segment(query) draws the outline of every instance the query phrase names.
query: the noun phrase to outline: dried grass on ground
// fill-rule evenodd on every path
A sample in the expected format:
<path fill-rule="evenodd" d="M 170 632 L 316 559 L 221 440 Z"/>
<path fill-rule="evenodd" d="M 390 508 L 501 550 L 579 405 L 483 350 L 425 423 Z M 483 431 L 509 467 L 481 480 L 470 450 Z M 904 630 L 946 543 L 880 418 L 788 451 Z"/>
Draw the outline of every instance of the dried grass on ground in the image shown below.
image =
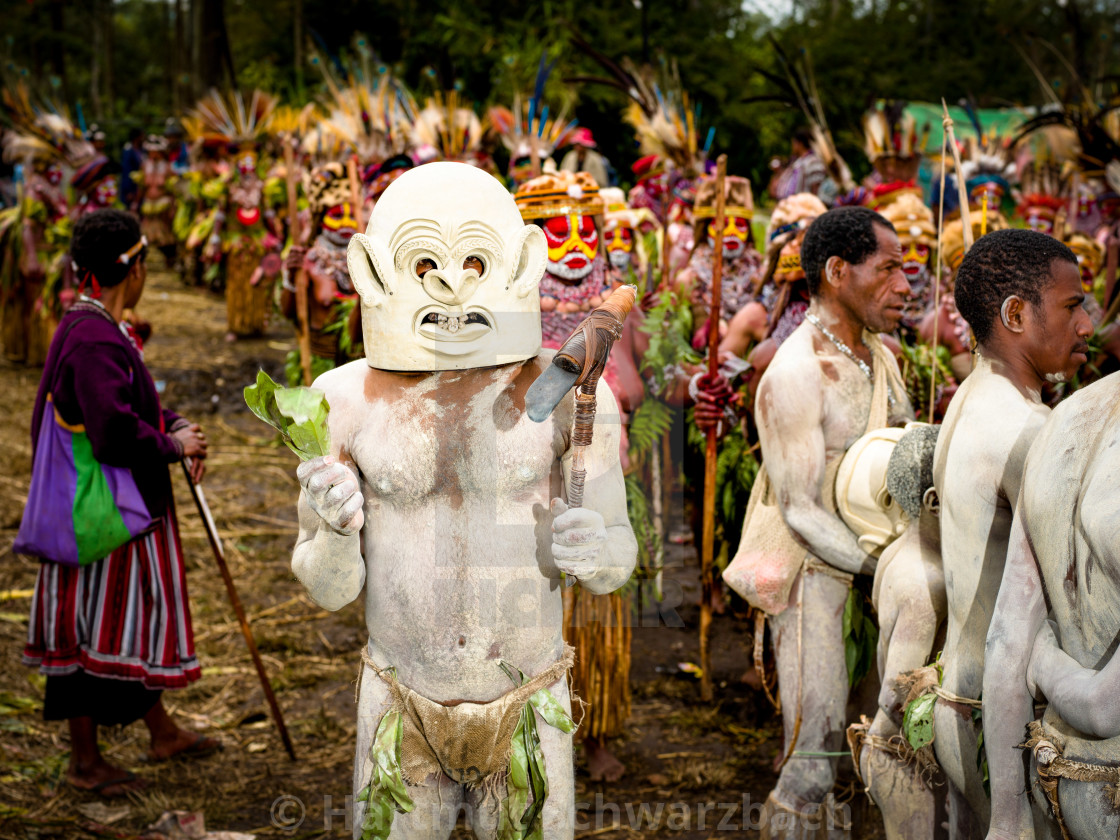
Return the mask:
<path fill-rule="evenodd" d="M 145 792 L 107 803 L 69 787 L 63 779 L 68 748 L 66 726 L 41 721 L 42 679 L 19 663 L 37 563 L 10 553 L 24 502 L 30 469 L 29 422 L 39 371 L 0 366 L 0 429 L 0 636 L 0 838 L 133 838 L 167 809 L 202 811 L 209 829 L 233 829 L 276 838 L 348 838 L 343 811 L 350 788 L 355 729 L 354 681 L 365 630 L 358 602 L 332 614 L 314 606 L 290 572 L 290 552 L 295 538 L 296 458 L 245 410 L 240 391 L 261 366 L 279 380 L 285 353 L 294 346 L 286 323 L 275 324 L 266 339 L 225 344 L 222 299 L 181 285 L 172 275 L 152 270 L 140 311 L 155 327 L 146 358 L 168 406 L 204 424 L 213 448 L 205 488 L 225 543 L 228 560 L 293 737 L 299 761 L 289 761 L 272 724 L 249 657 L 181 474 L 173 474 L 183 538 L 197 645 L 204 677 L 186 690 L 166 694 L 165 703 L 186 726 L 221 737 L 226 749 L 214 757 L 151 766 L 142 761 L 147 745 L 143 724 L 100 731 L 106 755 L 153 783 Z M 615 840 L 632 837 L 711 837 L 724 811 L 708 812 L 703 830 L 697 826 L 699 804 L 761 802 L 773 784 L 770 763 L 778 748 L 777 727 L 761 696 L 737 681 L 749 664 L 746 621 L 723 616 L 714 624 L 713 645 L 718 704 L 701 708 L 695 678 L 679 674 L 676 663 L 697 660 L 696 609 L 688 603 L 677 610 L 687 626 L 635 628 L 633 654 L 633 711 L 626 736 L 616 745 L 629 773 L 615 786 L 589 782 L 577 757 L 577 800 L 583 803 L 577 836 Z M 697 576 L 691 549 L 672 548 L 667 580 L 679 583 L 686 603 L 698 598 Z M 282 796 L 299 798 L 307 811 L 296 829 L 282 832 L 273 822 L 273 804 Z M 640 821 L 642 804 L 679 803 L 692 814 L 688 827 L 665 811 L 655 823 Z M 462 825 L 455 837 L 472 836 Z"/>

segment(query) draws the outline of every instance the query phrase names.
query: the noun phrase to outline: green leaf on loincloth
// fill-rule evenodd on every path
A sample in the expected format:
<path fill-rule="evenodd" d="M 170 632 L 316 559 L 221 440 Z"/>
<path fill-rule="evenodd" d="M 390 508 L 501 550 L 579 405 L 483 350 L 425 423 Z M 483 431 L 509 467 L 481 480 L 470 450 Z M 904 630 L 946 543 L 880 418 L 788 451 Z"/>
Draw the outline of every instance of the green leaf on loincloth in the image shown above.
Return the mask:
<path fill-rule="evenodd" d="M 849 592 L 842 617 L 842 634 L 845 646 L 845 662 L 850 686 L 854 688 L 870 671 L 874 662 L 878 639 L 878 629 L 866 610 L 866 596 L 854 585 Z"/>
<path fill-rule="evenodd" d="M 920 696 L 907 704 L 904 714 L 902 731 L 913 750 L 917 751 L 933 742 L 934 711 L 936 704 L 937 695 L 932 692 Z"/>
<path fill-rule="evenodd" d="M 510 767 L 506 782 L 506 794 L 501 803 L 497 840 L 524 840 L 526 835 L 523 825 L 523 817 L 529 802 L 530 790 L 530 760 L 525 741 L 526 707 L 522 711 L 511 741 Z"/>
<path fill-rule="evenodd" d="M 401 772 L 401 744 L 403 737 L 403 719 L 400 712 L 394 710 L 386 713 L 379 723 L 370 747 L 370 759 L 373 766 L 370 782 L 358 795 L 358 801 L 365 801 L 367 805 L 362 824 L 361 840 L 386 840 L 390 832 L 395 812 L 412 812 L 414 804 L 408 794 Z"/>
<path fill-rule="evenodd" d="M 548 724 L 568 734 L 575 732 L 576 724 L 548 689 L 542 689 L 530 697 L 529 702 Z"/>
<path fill-rule="evenodd" d="M 574 731 L 575 725 L 563 708 L 546 688 L 533 694 L 523 707 L 511 741 L 510 766 L 506 781 L 506 795 L 501 804 L 499 815 L 498 840 L 543 840 L 542 810 L 548 796 L 548 786 L 545 761 L 534 710 L 538 711 L 547 723 L 567 733 Z M 499 665 L 516 685 L 524 684 L 524 674 L 518 669 L 502 661 Z"/>
<path fill-rule="evenodd" d="M 264 371 L 259 371 L 255 385 L 244 388 L 244 397 L 247 405 L 257 417 L 278 431 L 286 444 L 303 460 L 326 455 L 330 453 L 330 438 L 328 422 L 329 406 L 324 393 L 320 390 L 306 387 L 284 388 L 275 383 Z"/>

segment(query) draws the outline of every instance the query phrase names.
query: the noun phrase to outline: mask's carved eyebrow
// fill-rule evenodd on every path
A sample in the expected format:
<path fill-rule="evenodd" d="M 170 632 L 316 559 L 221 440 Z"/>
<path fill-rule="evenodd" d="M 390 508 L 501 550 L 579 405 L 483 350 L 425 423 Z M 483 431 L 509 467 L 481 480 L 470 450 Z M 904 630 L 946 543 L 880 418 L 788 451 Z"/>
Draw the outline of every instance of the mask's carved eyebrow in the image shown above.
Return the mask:
<path fill-rule="evenodd" d="M 416 219 L 404 223 L 398 227 L 391 238 L 389 250 L 395 253 L 401 245 L 409 240 L 424 237 L 431 237 L 441 240 L 443 239 L 443 232 L 440 225 L 433 220 L 421 219 Z"/>
<path fill-rule="evenodd" d="M 472 220 L 464 223 L 455 230 L 453 236 L 456 241 L 471 236 L 482 236 L 501 243 L 502 239 L 497 230 L 483 222 L 476 220 Z"/>

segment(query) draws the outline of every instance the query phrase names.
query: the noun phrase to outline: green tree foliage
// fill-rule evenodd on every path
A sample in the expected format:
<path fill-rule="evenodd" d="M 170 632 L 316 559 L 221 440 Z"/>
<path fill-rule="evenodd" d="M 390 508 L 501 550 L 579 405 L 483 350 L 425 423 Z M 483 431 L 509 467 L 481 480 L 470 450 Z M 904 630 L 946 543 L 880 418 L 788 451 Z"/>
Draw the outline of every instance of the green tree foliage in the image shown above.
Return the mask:
<path fill-rule="evenodd" d="M 567 43 L 574 30 L 609 56 L 650 62 L 675 61 L 684 84 L 701 107 L 702 131 L 716 127 L 715 150 L 729 153 L 731 170 L 765 184 L 767 159 L 786 152 L 788 133 L 802 118 L 788 103 L 752 100 L 778 91 L 758 70 L 781 75 L 770 35 L 794 58 L 809 55 L 841 151 L 857 171 L 862 168 L 858 117 L 871 100 L 886 97 L 936 101 L 973 96 L 981 106 L 1042 103 L 1041 89 L 1019 52 L 1028 54 L 1058 91 L 1070 89 L 1065 60 L 1087 81 L 1115 71 L 1120 50 L 1114 40 L 1120 0 L 793 0 L 763 4 L 738 0 L 543 0 L 533 3 L 504 0 L 103 0 L 6 0 L 3 5 L 5 64 L 21 68 L 91 114 L 97 98 L 102 122 L 115 144 L 132 123 L 155 129 L 162 117 L 203 92 L 207 80 L 225 75 L 214 67 L 215 11 L 221 12 L 239 85 L 264 85 L 294 101 L 317 93 L 317 73 L 309 66 L 296 67 L 296 16 L 307 44 L 338 56 L 358 32 L 365 33 L 379 57 L 422 95 L 434 89 L 457 87 L 479 105 L 511 102 L 514 89 L 529 89 L 542 52 L 558 62 L 546 93 L 554 111 L 568 101 L 624 176 L 636 155 L 631 131 L 619 119 L 626 97 L 610 87 L 564 85 L 565 77 L 602 73 L 594 62 Z M 783 16 L 771 20 L 757 9 L 777 10 Z"/>

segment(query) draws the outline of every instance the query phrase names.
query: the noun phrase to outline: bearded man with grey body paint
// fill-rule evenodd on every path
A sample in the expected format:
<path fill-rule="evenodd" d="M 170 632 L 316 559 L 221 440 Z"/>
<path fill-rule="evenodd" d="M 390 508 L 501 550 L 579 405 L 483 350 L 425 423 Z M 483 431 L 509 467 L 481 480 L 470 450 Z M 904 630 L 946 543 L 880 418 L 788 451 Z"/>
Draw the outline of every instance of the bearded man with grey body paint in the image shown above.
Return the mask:
<path fill-rule="evenodd" d="M 411 169 L 391 184 L 374 207 L 367 232 L 351 237 L 347 267 L 361 297 L 366 359 L 342 366 L 315 380 L 330 401 L 331 454 L 300 465 L 299 532 L 291 567 L 317 604 L 334 611 L 356 599 L 363 589 L 369 640 L 362 657 L 354 786 L 356 801 L 355 837 L 378 807 L 392 820 L 389 838 L 448 838 L 464 805 L 476 836 L 487 840 L 529 811 L 514 795 L 512 736 L 525 710 L 536 722 L 548 791 L 538 815 L 544 838 L 573 838 L 575 814 L 571 727 L 563 725 L 570 710 L 566 672 L 572 661 L 561 636 L 563 572 L 595 594 L 610 593 L 630 579 L 637 545 L 629 523 L 619 453 L 619 411 L 608 386 L 599 382 L 593 442 L 586 447 L 584 507 L 569 509 L 560 497 L 571 473 L 574 397 L 569 393 L 545 422 L 533 423 L 526 414 L 526 391 L 551 361 L 553 351 L 542 351 L 538 286 L 545 269 L 547 246 L 542 230 L 524 223 L 512 197 L 492 175 L 466 164 L 441 162 Z M 401 799 L 386 800 L 386 790 L 406 794 L 415 807 L 400 814 Z M 399 715 L 403 736 L 381 725 Z"/>
<path fill-rule="evenodd" d="M 1045 382 L 1066 382 L 1087 359 L 1086 339 L 1093 329 L 1085 310 L 1076 257 L 1065 245 L 1042 233 L 1008 228 L 982 236 L 964 258 L 956 280 L 956 303 L 977 341 L 976 366 L 951 401 L 938 439 L 934 463 L 934 482 L 941 505 L 942 554 L 948 610 L 942 689 L 935 711 L 935 752 L 949 782 L 950 835 L 954 838 L 981 838 L 988 828 L 991 810 L 977 763 L 979 730 L 973 722 L 972 704 L 943 699 L 946 693 L 965 700 L 980 700 L 985 670 L 985 645 L 1005 565 L 1013 513 L 1021 490 L 1025 457 L 1050 412 L 1040 397 Z M 1000 764 L 1020 757 L 987 752 L 994 786 Z M 986 715 L 985 730 L 1002 725 L 1003 715 Z M 998 696 L 990 701 L 998 710 L 1004 699 Z"/>

